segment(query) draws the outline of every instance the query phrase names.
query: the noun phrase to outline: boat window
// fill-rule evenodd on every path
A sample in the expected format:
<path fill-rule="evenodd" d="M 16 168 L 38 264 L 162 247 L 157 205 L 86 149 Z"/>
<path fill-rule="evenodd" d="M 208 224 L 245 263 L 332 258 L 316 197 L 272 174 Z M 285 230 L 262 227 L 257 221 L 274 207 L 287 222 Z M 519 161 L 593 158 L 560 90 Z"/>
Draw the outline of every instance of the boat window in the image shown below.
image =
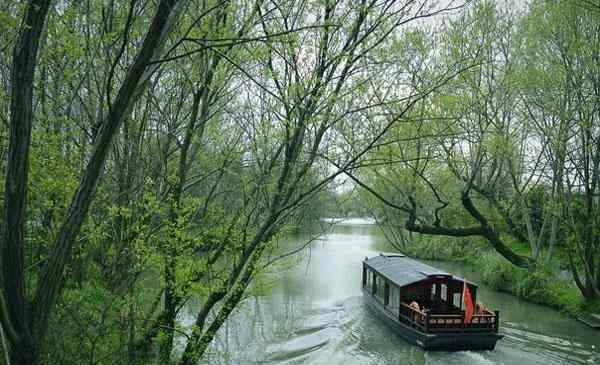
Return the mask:
<path fill-rule="evenodd" d="M 453 305 L 458 308 L 461 308 L 461 293 L 459 292 L 455 292 L 453 296 Z"/>
<path fill-rule="evenodd" d="M 441 298 L 445 301 L 447 301 L 447 285 L 445 284 L 441 284 Z"/>
<path fill-rule="evenodd" d="M 367 269 L 364 264 L 363 266 L 362 277 L 362 286 L 365 287 L 367 286 Z"/>
<path fill-rule="evenodd" d="M 390 284 L 388 280 L 384 279 L 385 283 L 384 298 L 384 304 L 387 306 L 389 303 L 390 288 Z"/>
<path fill-rule="evenodd" d="M 384 301 L 384 278 L 379 275 L 375 274 L 375 287 L 376 285 L 375 292 L 375 296 L 378 298 L 382 301 Z"/>
<path fill-rule="evenodd" d="M 366 288 L 371 289 L 373 284 L 373 274 L 372 270 L 368 269 L 367 268 L 367 273 Z"/>
<path fill-rule="evenodd" d="M 390 284 L 390 295 L 389 308 L 395 313 L 399 312 L 400 306 L 400 290 L 397 286 L 392 284 L 391 286 Z"/>

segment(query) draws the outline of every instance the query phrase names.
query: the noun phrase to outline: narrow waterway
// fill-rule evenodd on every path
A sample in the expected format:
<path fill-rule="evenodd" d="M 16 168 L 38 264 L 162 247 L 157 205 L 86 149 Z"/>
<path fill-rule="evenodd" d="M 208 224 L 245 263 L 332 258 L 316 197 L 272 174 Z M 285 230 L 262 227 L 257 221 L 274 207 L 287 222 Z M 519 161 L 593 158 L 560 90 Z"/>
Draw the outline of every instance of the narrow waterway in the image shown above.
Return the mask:
<path fill-rule="evenodd" d="M 259 281 L 271 287 L 262 294 L 249 296 L 230 318 L 212 345 L 205 361 L 210 364 L 485 364 L 600 364 L 600 332 L 595 331 L 553 310 L 521 301 L 511 296 L 481 287 L 478 296 L 488 307 L 501 310 L 501 333 L 506 336 L 498 343 L 495 351 L 475 352 L 426 352 L 405 342 L 373 315 L 364 305 L 361 292 L 361 262 L 364 257 L 375 255 L 382 251 L 390 251 L 376 227 L 355 222 L 338 225 L 329 233 L 312 243 L 311 248 L 302 252 L 299 261 L 278 275 L 266 275 Z M 431 264 L 479 283 L 479 274 L 454 263 L 436 262 Z M 304 243 L 308 237 L 289 237 L 285 245 L 291 247 Z M 196 309 L 191 304 L 181 319 L 186 323 L 191 323 Z"/>

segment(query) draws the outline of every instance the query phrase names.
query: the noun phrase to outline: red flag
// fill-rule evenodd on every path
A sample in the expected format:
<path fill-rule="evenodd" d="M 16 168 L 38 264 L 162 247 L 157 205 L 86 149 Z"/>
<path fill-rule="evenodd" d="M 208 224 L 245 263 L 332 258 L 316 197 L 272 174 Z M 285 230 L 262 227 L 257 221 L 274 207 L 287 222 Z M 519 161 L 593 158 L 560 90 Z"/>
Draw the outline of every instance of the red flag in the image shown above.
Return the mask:
<path fill-rule="evenodd" d="M 471 323 L 472 318 L 474 313 L 474 307 L 473 302 L 470 291 L 468 287 L 464 281 L 463 294 L 463 299 L 465 311 L 465 323 Z"/>

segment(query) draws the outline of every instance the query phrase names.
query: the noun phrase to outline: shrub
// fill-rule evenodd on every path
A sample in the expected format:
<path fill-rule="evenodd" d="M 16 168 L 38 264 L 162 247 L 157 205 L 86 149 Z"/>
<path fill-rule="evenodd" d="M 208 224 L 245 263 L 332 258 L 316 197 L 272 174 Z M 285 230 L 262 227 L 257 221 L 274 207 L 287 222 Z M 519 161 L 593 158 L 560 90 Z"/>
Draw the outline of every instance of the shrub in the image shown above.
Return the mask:
<path fill-rule="evenodd" d="M 446 237 L 417 236 L 406 248 L 406 253 L 416 258 L 432 260 L 461 260 L 470 265 L 477 268 L 482 274 L 482 283 L 496 290 L 507 292 L 527 301 L 552 307 L 570 314 L 575 314 L 585 310 L 590 310 L 590 304 L 585 302 L 572 282 L 559 278 L 555 266 L 539 264 L 534 268 L 529 270 L 516 267 L 494 251 L 490 251 L 485 243 L 477 239 L 461 239 Z M 600 310 L 600 302 L 592 305 L 594 309 Z"/>
<path fill-rule="evenodd" d="M 482 255 L 477 259 L 477 263 L 473 263 L 473 259 L 469 261 L 481 269 L 483 283 L 497 290 L 512 292 L 513 288 L 514 278 L 518 269 L 501 257 L 494 253 L 489 252 Z"/>

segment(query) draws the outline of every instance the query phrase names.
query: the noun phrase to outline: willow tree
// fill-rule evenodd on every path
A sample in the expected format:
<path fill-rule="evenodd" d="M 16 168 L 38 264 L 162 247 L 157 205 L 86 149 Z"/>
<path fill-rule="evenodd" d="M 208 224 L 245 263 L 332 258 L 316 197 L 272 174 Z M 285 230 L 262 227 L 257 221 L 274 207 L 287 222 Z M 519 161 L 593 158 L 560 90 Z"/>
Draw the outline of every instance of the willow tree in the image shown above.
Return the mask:
<path fill-rule="evenodd" d="M 597 299 L 600 276 L 597 261 L 598 236 L 592 228 L 597 224 L 597 199 L 600 159 L 598 151 L 598 12 L 586 10 L 582 2 L 540 1 L 533 1 L 525 13 L 514 17 L 504 13 L 491 1 L 476 2 L 470 10 L 444 30 L 440 39 L 428 37 L 429 42 L 441 42 L 440 51 L 431 53 L 430 61 L 448 65 L 461 64 L 468 68 L 432 96 L 431 102 L 419 112 L 420 121 L 398 129 L 397 135 L 411 138 L 403 143 L 391 140 L 373 156 L 380 159 L 378 166 L 353 175 L 355 181 L 386 206 L 400 213 L 397 222 L 405 222 L 403 229 L 424 234 L 457 237 L 483 237 L 504 257 L 517 267 L 533 268 L 542 263 L 540 257 L 550 261 L 557 246 L 568 258 L 575 283 L 585 299 Z M 527 243 L 531 255 L 525 256 L 516 253 L 513 246 Z"/>
<path fill-rule="evenodd" d="M 287 2 L 276 5 L 265 3 L 258 8 L 260 24 L 249 32 L 248 37 L 267 39 L 260 47 L 246 48 L 249 56 L 240 58 L 224 57 L 242 73 L 241 97 L 233 101 L 236 111 L 226 115 L 243 133 L 239 199 L 231 203 L 238 216 L 228 245 L 219 249 L 228 251 L 210 272 L 225 268 L 220 276 L 212 274 L 210 292 L 202 303 L 179 363 L 192 365 L 203 355 L 220 328 L 242 299 L 251 281 L 270 260 L 274 239 L 291 217 L 330 182 L 360 160 L 427 92 L 412 88 L 404 90 L 402 94 L 390 91 L 395 87 L 380 82 L 385 79 L 383 72 L 369 57 L 402 25 L 422 17 L 430 17 L 448 8 L 428 9 L 425 2 L 413 1 L 405 2 L 372 0 L 358 4 L 342 1 L 310 2 Z M 354 126 L 358 131 L 360 122 L 371 123 L 370 133 L 363 136 L 360 144 L 352 147 L 340 142 L 340 136 Z M 395 110 L 385 118 L 378 117 L 391 106 Z"/>
<path fill-rule="evenodd" d="M 412 58 L 420 60 L 421 71 L 414 83 L 425 84 L 443 70 L 457 70 L 455 76 L 432 94 L 430 98 L 413 111 L 411 122 L 403 124 L 387 136 L 392 137 L 371 157 L 381 162 L 353 176 L 355 181 L 388 207 L 396 211 L 399 216 L 392 231 L 402 230 L 429 235 L 457 237 L 480 237 L 486 239 L 496 251 L 517 266 L 528 267 L 534 260 L 516 253 L 507 243 L 511 236 L 524 237 L 502 204 L 514 195 L 510 186 L 509 162 L 517 155 L 512 155 L 514 138 L 519 135 L 519 125 L 513 116 L 515 94 L 510 87 L 512 72 L 512 46 L 513 26 L 506 16 L 500 13 L 492 1 L 483 1 L 472 4 L 466 12 L 435 34 L 418 31 L 414 37 L 405 39 L 406 47 L 416 49 L 417 55 Z"/>

